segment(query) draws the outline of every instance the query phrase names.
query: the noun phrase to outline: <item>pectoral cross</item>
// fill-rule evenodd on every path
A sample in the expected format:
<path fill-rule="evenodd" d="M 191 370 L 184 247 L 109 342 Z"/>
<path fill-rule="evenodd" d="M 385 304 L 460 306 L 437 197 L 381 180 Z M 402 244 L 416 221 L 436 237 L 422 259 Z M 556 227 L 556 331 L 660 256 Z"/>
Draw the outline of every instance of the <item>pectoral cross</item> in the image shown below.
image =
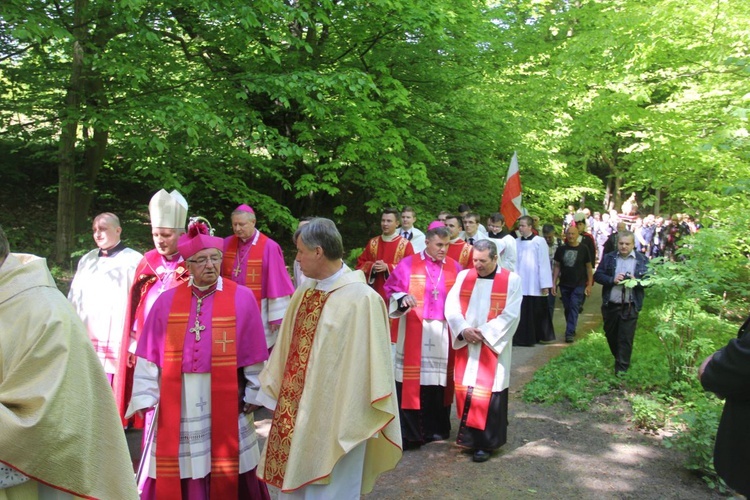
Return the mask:
<path fill-rule="evenodd" d="M 239 261 L 237 265 L 234 269 L 233 272 L 233 276 L 236 277 L 240 274 L 241 271 Z"/>
<path fill-rule="evenodd" d="M 434 288 L 431 293 L 433 297 L 433 300 L 438 300 L 439 292 L 437 289 L 438 288 Z"/>
<path fill-rule="evenodd" d="M 189 329 L 189 333 L 194 333 L 196 341 L 200 341 L 201 337 L 200 334 L 204 329 L 205 331 L 206 327 L 200 323 L 200 321 L 196 318 L 194 327 Z"/>
<path fill-rule="evenodd" d="M 212 295 L 216 292 L 216 288 L 202 297 L 198 297 L 194 291 L 193 296 L 197 298 L 196 311 L 196 318 L 194 327 L 189 329 L 188 331 L 195 334 L 196 341 L 200 341 L 201 337 L 200 333 L 207 328 L 201 324 L 199 318 L 201 314 L 202 303 L 204 299 Z"/>

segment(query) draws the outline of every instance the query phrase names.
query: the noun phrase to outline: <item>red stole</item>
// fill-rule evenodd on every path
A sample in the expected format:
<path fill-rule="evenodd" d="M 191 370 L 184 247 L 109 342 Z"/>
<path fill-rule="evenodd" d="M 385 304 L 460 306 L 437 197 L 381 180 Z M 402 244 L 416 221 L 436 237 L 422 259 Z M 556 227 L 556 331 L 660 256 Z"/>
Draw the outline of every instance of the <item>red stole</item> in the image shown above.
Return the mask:
<path fill-rule="evenodd" d="M 420 385 L 421 367 L 424 301 L 425 294 L 431 292 L 426 289 L 426 261 L 418 256 L 412 257 L 410 280 L 408 293 L 414 296 L 417 303 L 406 315 L 402 391 L 401 409 L 420 410 Z M 457 273 L 450 260 L 443 264 L 443 272 L 446 294 L 454 284 Z M 449 348 L 449 356 L 446 393 L 450 392 L 450 397 L 445 396 L 449 405 L 452 400 L 452 381 L 453 350 Z"/>
<path fill-rule="evenodd" d="M 137 335 L 139 336 L 145 319 L 144 315 L 145 297 L 152 286 L 156 285 L 158 278 L 155 270 L 162 264 L 161 255 L 154 249 L 146 253 L 136 268 L 134 281 L 130 289 L 127 308 L 128 317 L 126 319 L 120 349 L 117 373 L 114 379 L 114 392 L 116 402 L 123 424 L 127 424 L 124 414 L 131 396 L 134 368 L 127 368 L 127 360 L 129 355 L 130 335 L 136 324 L 138 324 Z M 172 287 L 177 286 L 188 280 L 189 274 L 185 265 L 180 263 L 175 270 L 175 278 L 171 283 Z M 135 428 L 143 428 L 142 418 L 136 416 L 131 419 L 135 419 Z"/>
<path fill-rule="evenodd" d="M 250 247 L 246 255 L 242 256 L 246 261 L 245 286 L 249 288 L 253 293 L 260 308 L 262 293 L 262 262 L 265 246 L 269 238 L 258 230 L 258 238 L 255 244 L 249 243 Z M 236 245 L 229 244 L 223 257 L 221 275 L 236 282 L 242 263 L 238 259 L 239 248 L 241 241 L 239 238 L 235 237 Z"/>
<path fill-rule="evenodd" d="M 468 268 L 472 262 L 471 261 L 473 247 L 463 240 L 458 240 L 450 245 L 448 252 L 449 256 L 458 262 L 460 266 L 464 269 Z"/>
<path fill-rule="evenodd" d="M 498 355 L 483 341 L 481 348 L 477 378 L 472 394 L 466 425 L 477 429 L 484 430 L 497 366 Z M 510 272 L 503 268 L 498 268 L 493 283 L 487 321 L 499 316 L 504 309 L 507 297 L 508 283 Z M 468 387 L 462 384 L 468 358 L 468 346 L 457 350 L 455 359 L 456 401 L 458 417 L 462 418 L 467 395 Z M 466 316 L 471 295 L 478 277 L 476 269 L 470 269 L 461 286 L 459 297 L 462 316 Z"/>
<path fill-rule="evenodd" d="M 397 248 L 396 248 L 392 262 L 395 265 L 403 259 L 406 249 L 409 244 L 409 240 L 408 240 L 399 236 L 390 241 L 398 241 Z M 374 261 L 380 260 L 378 257 L 378 248 L 381 237 L 376 237 L 371 239 L 368 245 L 369 260 Z"/>
<path fill-rule="evenodd" d="M 136 269 L 135 274 L 134 282 L 130 290 L 130 299 L 129 308 L 131 323 L 128 334 L 134 329 L 134 325 L 138 322 L 138 335 L 145 321 L 144 310 L 145 304 L 144 300 L 152 286 L 161 286 L 159 283 L 160 277 L 156 271 L 163 263 L 162 256 L 155 250 L 146 253 Z M 188 280 L 189 275 L 184 262 L 177 265 L 175 269 L 174 279 L 169 283 L 171 288 L 175 287 Z"/>
<path fill-rule="evenodd" d="M 239 442 L 237 398 L 238 390 L 235 300 L 236 285 L 229 286 L 225 283 L 224 291 L 214 294 L 212 322 L 212 338 L 201 339 L 212 343 L 211 364 L 211 468 L 210 498 L 237 498 L 239 471 Z M 192 287 L 184 286 L 177 289 L 168 319 L 162 366 L 157 435 L 156 464 L 156 499 L 181 499 L 181 489 L 178 457 L 179 453 L 182 381 L 182 364 L 185 336 L 188 330 L 188 321 L 191 305 Z M 221 340 L 213 340 L 219 333 L 221 331 Z"/>
<path fill-rule="evenodd" d="M 266 460 L 262 481 L 282 489 L 300 401 L 305 384 L 306 372 L 319 319 L 324 305 L 330 294 L 318 290 L 310 289 L 305 292 L 296 314 L 292 332 L 292 337 L 278 399 L 267 441 Z"/>

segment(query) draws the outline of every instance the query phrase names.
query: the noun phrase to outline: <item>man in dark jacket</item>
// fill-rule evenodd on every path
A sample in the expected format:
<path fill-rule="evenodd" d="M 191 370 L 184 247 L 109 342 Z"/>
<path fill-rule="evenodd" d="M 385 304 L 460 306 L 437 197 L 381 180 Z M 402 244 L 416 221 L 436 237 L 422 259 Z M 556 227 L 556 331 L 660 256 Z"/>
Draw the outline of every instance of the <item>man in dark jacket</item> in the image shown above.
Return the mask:
<path fill-rule="evenodd" d="M 726 399 L 717 434 L 714 452 L 714 464 L 717 472 L 731 488 L 746 496 L 750 495 L 750 430 L 747 424 L 750 419 L 750 333 L 750 318 L 748 318 L 739 330 L 738 338 L 730 340 L 726 346 L 707 358 L 700 367 L 699 378 L 704 388 Z"/>
<path fill-rule="evenodd" d="M 639 280 L 634 287 L 627 286 L 630 279 L 641 280 L 647 272 L 647 259 L 643 254 L 634 251 L 634 234 L 629 231 L 619 231 L 617 239 L 618 250 L 604 255 L 594 275 L 594 280 L 602 285 L 602 304 L 603 326 L 610 350 L 615 359 L 615 374 L 625 372 L 629 368 L 633 343 L 639 312 L 643 306 L 644 289 Z"/>

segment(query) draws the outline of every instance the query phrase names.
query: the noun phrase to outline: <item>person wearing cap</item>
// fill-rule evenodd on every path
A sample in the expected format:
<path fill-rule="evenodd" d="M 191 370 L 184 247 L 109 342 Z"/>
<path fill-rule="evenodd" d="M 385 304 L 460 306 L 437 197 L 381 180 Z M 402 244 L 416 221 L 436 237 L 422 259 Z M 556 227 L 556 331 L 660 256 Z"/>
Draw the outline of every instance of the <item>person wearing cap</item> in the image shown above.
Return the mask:
<path fill-rule="evenodd" d="M 449 230 L 450 245 L 448 249 L 447 255 L 456 261 L 464 269 L 470 267 L 473 259 L 472 254 L 472 246 L 460 237 L 463 228 L 461 219 L 457 215 L 448 214 L 445 221 L 445 225 Z"/>
<path fill-rule="evenodd" d="M 307 279 L 296 291 L 282 323 L 277 344 L 260 376 L 263 403 L 275 411 L 258 467 L 258 478 L 280 489 L 279 498 L 356 499 L 371 490 L 378 475 L 395 467 L 402 455 L 397 400 L 388 339 L 388 320 L 385 306 L 379 295 L 367 285 L 363 272 L 350 270 L 342 261 L 344 251 L 341 236 L 333 221 L 316 217 L 295 232 L 298 263 Z"/>
<path fill-rule="evenodd" d="M 400 236 L 398 230 L 400 219 L 400 212 L 394 208 L 386 208 L 381 213 L 381 234 L 369 240 L 357 260 L 356 269 L 363 271 L 369 283 L 387 303 L 387 298 L 384 288 L 384 284 L 397 265 L 403 258 L 413 254 L 414 250 L 409 240 Z"/>
<path fill-rule="evenodd" d="M 179 254 L 177 248 L 178 239 L 184 232 L 187 217 L 188 205 L 184 197 L 176 189 L 169 193 L 162 189 L 153 195 L 149 204 L 149 209 L 154 249 L 146 252 L 136 268 L 133 283 L 129 291 L 125 325 L 118 361 L 118 367 L 114 382 L 115 398 L 122 416 L 130 397 L 136 348 L 146 317 L 158 297 L 164 292 L 188 280 L 188 271 L 183 259 Z"/>
<path fill-rule="evenodd" d="M 256 229 L 256 216 L 254 210 L 246 204 L 241 204 L 231 213 L 231 221 L 234 234 L 224 239 L 224 253 L 221 271 L 222 276 L 248 288 L 252 291 L 260 308 L 267 344 L 270 350 L 275 343 L 280 324 L 294 290 L 293 285 L 285 265 L 282 249 L 276 242 Z"/>
<path fill-rule="evenodd" d="M 98 215 L 93 219 L 93 238 L 98 248 L 87 253 L 80 260 L 67 297 L 86 327 L 89 338 L 100 360 L 111 385 L 114 385 L 125 325 L 129 290 L 132 285 L 137 265 L 144 256 L 138 252 L 125 246 L 120 238 L 122 230 L 119 219 L 115 214 L 106 212 Z"/>
<path fill-rule="evenodd" d="M 146 449 L 150 459 L 141 499 L 172 498 L 181 489 L 183 499 L 269 498 L 267 489 L 255 476 L 259 453 L 252 412 L 259 408 L 257 397 L 259 386 L 258 376 L 268 355 L 261 316 L 253 294 L 250 290 L 220 276 L 224 240 L 214 236 L 206 223 L 193 218 L 187 233 L 180 237 L 177 250 L 185 260 L 190 273 L 190 280 L 161 294 L 151 309 L 136 351 L 137 361 L 132 398 L 126 416 L 158 406 L 155 432 L 151 433 Z"/>
<path fill-rule="evenodd" d="M 422 252 L 406 257 L 400 261 L 385 284 L 390 317 L 396 320 L 391 333 L 396 335 L 395 377 L 400 409 L 401 431 L 404 449 L 419 447 L 423 444 L 448 438 L 450 431 L 450 409 L 453 397 L 451 376 L 452 354 L 449 335 L 444 313 L 445 298 L 461 268 L 456 261 L 446 255 L 449 245 L 449 230 L 439 220 L 431 223 L 426 234 L 426 248 Z"/>
<path fill-rule="evenodd" d="M 0 368 L 0 499 L 53 499 L 92 498 L 133 500 L 138 498 L 132 465 L 111 390 L 106 381 L 104 372 L 87 336 L 86 329 L 66 298 L 59 291 L 44 259 L 33 255 L 10 252 L 8 239 L 0 226 Z"/>

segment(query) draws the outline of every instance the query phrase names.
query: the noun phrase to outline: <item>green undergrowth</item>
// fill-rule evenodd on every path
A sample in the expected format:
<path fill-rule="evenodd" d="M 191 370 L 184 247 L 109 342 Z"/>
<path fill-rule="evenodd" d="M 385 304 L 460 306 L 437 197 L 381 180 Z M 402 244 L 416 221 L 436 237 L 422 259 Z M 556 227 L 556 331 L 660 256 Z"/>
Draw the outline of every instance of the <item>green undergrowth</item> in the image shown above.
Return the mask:
<path fill-rule="evenodd" d="M 697 474 L 712 488 L 724 490 L 725 486 L 716 474 L 712 463 L 713 447 L 723 402 L 702 389 L 696 373 L 703 359 L 727 344 L 750 309 L 750 290 L 746 285 L 750 275 L 750 243 L 743 232 L 735 229 L 750 225 L 750 210 L 740 210 L 723 223 L 685 239 L 674 262 L 656 259 L 649 264 L 649 276 L 640 282 L 647 287 L 644 308 L 640 313 L 630 368 L 623 376 L 614 376 L 614 362 L 601 329 L 591 333 L 567 348 L 558 356 L 537 372 L 522 394 L 525 401 L 545 404 L 564 403 L 580 411 L 587 411 L 600 396 L 623 398 L 631 405 L 628 420 L 635 429 L 665 435 L 664 445 L 686 452 L 685 467 Z"/>
<path fill-rule="evenodd" d="M 523 397 L 526 402 L 553 403 L 567 402 L 575 409 L 583 411 L 588 410 L 595 397 L 608 393 L 617 381 L 610 373 L 610 359 L 603 354 L 608 354 L 606 341 L 602 333 L 591 333 L 565 350 L 536 372 L 532 380 L 524 388 Z"/>
<path fill-rule="evenodd" d="M 600 396 L 623 397 L 630 403 L 630 414 L 627 418 L 633 427 L 644 432 L 665 434 L 670 436 L 663 441 L 665 446 L 676 448 L 686 453 L 685 467 L 697 474 L 711 487 L 723 491 L 726 487 L 716 474 L 712 462 L 713 443 L 723 402 L 711 394 L 705 393 L 701 387 L 694 368 L 682 371 L 676 376 L 671 372 L 670 362 L 664 352 L 665 347 L 656 332 L 655 324 L 659 315 L 644 309 L 635 340 L 631 367 L 625 375 L 615 376 L 613 359 L 602 331 L 593 331 L 567 348 L 538 371 L 523 390 L 523 399 L 527 402 L 546 404 L 565 404 L 579 411 L 588 411 Z M 693 357 L 701 359 L 726 343 L 735 325 L 729 325 L 713 333 L 705 332 Z"/>

